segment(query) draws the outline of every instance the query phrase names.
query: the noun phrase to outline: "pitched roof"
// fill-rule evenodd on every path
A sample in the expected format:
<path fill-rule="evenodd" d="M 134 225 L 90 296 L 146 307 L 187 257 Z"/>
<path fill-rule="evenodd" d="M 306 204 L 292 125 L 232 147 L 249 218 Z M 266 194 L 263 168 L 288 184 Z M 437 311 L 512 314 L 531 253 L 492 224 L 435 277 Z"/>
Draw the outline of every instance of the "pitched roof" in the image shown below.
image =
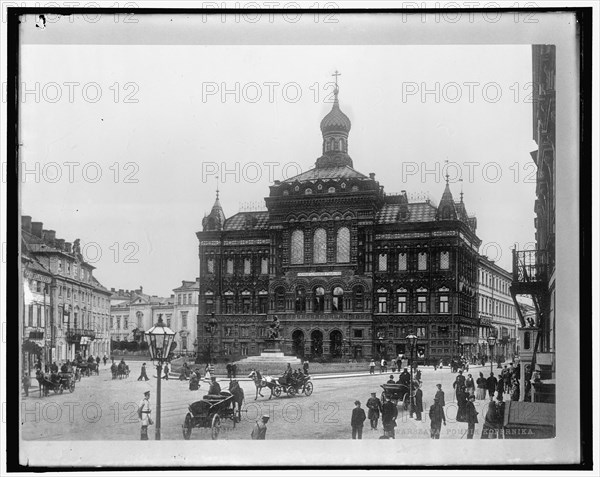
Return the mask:
<path fill-rule="evenodd" d="M 241 230 L 266 230 L 268 227 L 268 221 L 269 215 L 268 211 L 262 211 L 258 212 L 241 212 L 227 219 L 222 230 L 228 231 Z"/>
<path fill-rule="evenodd" d="M 409 214 L 407 219 L 401 222 L 426 222 L 435 221 L 437 208 L 430 203 L 424 202 L 422 203 L 409 203 L 408 208 Z M 380 210 L 377 215 L 377 224 L 390 224 L 400 222 L 398 218 L 401 207 L 401 204 L 385 204 Z"/>
<path fill-rule="evenodd" d="M 296 176 L 286 179 L 284 182 L 288 183 L 308 181 L 313 181 L 327 179 L 333 179 L 335 180 L 347 178 L 369 179 L 370 178 L 346 165 L 338 165 L 340 166 L 328 167 L 320 167 L 311 169 Z"/>

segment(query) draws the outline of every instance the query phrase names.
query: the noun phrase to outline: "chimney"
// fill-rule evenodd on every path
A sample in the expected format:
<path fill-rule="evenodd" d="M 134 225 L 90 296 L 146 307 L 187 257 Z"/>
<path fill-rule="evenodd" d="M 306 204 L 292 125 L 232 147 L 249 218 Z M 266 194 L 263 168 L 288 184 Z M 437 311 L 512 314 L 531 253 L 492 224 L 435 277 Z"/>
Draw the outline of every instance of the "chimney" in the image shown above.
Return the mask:
<path fill-rule="evenodd" d="M 375 173 L 369 173 L 369 176 L 371 180 L 375 180 Z"/>
<path fill-rule="evenodd" d="M 36 236 L 40 238 L 42 238 L 43 223 L 41 222 L 32 222 L 31 225 L 31 233 Z"/>
<path fill-rule="evenodd" d="M 61 251 L 64 250 L 64 246 L 65 240 L 63 239 L 56 239 L 56 242 L 57 246 Z"/>
<path fill-rule="evenodd" d="M 143 286 L 140 285 L 139 290 L 140 290 L 140 294 L 143 293 Z"/>
<path fill-rule="evenodd" d="M 43 236 L 44 240 L 51 244 L 54 244 L 56 232 L 53 230 L 43 230 Z"/>
<path fill-rule="evenodd" d="M 23 216 L 21 217 L 22 225 L 22 229 L 26 230 L 27 232 L 31 233 L 31 223 L 32 217 L 30 216 Z"/>
<path fill-rule="evenodd" d="M 71 251 L 72 243 L 68 242 L 64 242 L 64 251 L 67 253 L 71 253 Z"/>

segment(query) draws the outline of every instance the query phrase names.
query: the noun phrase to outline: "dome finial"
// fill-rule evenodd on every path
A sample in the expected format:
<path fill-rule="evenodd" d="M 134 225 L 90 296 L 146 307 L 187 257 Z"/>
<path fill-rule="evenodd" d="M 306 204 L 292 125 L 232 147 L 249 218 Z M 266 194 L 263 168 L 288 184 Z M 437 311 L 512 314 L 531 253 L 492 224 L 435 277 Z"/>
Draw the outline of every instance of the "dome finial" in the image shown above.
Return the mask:
<path fill-rule="evenodd" d="M 334 73 L 331 75 L 335 77 L 335 86 L 334 90 L 335 100 L 337 101 L 338 92 L 339 92 L 338 80 L 338 76 L 342 75 L 339 73 L 337 69 L 336 69 Z"/>

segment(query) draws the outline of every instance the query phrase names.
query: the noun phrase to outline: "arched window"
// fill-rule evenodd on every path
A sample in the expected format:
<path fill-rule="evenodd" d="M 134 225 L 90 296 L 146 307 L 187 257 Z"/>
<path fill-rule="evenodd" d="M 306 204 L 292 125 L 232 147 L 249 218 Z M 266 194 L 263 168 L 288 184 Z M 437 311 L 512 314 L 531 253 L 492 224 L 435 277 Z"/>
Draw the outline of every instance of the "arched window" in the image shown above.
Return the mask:
<path fill-rule="evenodd" d="M 335 193 L 336 189 L 335 191 L 335 187 L 329 187 L 328 189 L 328 193 Z"/>
<path fill-rule="evenodd" d="M 314 304 L 313 311 L 317 313 L 319 312 L 323 312 L 324 310 L 324 298 L 325 292 L 324 288 L 320 287 L 316 287 L 314 290 Z"/>
<path fill-rule="evenodd" d="M 332 311 L 343 311 L 343 295 L 344 293 L 342 288 L 340 287 L 335 287 L 333 291 L 332 304 Z"/>
<path fill-rule="evenodd" d="M 341 139 L 339 141 L 339 149 L 343 151 L 344 149 L 344 141 L 345 140 Z"/>
<path fill-rule="evenodd" d="M 283 287 L 278 287 L 275 291 L 276 307 L 276 311 L 280 312 L 285 311 L 286 307 L 285 302 L 285 288 Z"/>
<path fill-rule="evenodd" d="M 304 264 L 304 232 L 300 230 L 296 230 L 292 233 L 291 242 L 291 264 Z"/>
<path fill-rule="evenodd" d="M 336 258 L 338 263 L 346 263 L 350 261 L 350 233 L 348 227 L 343 227 L 338 230 L 337 235 L 337 239 Z"/>
<path fill-rule="evenodd" d="M 304 288 L 300 287 L 299 286 L 296 290 L 295 305 L 295 311 L 298 312 L 305 312 L 306 310 L 306 293 Z"/>
<path fill-rule="evenodd" d="M 313 192 L 311 188 L 307 188 L 306 190 L 305 188 L 305 195 L 311 195 Z"/>
<path fill-rule="evenodd" d="M 353 288 L 353 310 L 356 311 L 363 311 L 364 309 L 364 294 L 363 287 L 359 285 L 358 285 Z"/>
<path fill-rule="evenodd" d="M 326 263 L 326 232 L 324 228 L 319 228 L 314 232 L 313 245 L 313 263 Z"/>

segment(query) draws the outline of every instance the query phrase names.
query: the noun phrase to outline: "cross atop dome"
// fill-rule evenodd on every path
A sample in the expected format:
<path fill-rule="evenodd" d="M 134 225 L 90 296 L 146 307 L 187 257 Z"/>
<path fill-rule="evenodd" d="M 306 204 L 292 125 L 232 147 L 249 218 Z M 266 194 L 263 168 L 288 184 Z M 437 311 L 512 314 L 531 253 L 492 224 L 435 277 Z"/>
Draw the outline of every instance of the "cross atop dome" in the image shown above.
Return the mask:
<path fill-rule="evenodd" d="M 340 74 L 337 69 L 336 69 L 334 73 L 331 75 L 335 77 L 335 83 L 334 94 L 337 100 L 338 91 L 339 93 L 338 80 L 338 76 L 341 76 L 341 72 Z"/>

